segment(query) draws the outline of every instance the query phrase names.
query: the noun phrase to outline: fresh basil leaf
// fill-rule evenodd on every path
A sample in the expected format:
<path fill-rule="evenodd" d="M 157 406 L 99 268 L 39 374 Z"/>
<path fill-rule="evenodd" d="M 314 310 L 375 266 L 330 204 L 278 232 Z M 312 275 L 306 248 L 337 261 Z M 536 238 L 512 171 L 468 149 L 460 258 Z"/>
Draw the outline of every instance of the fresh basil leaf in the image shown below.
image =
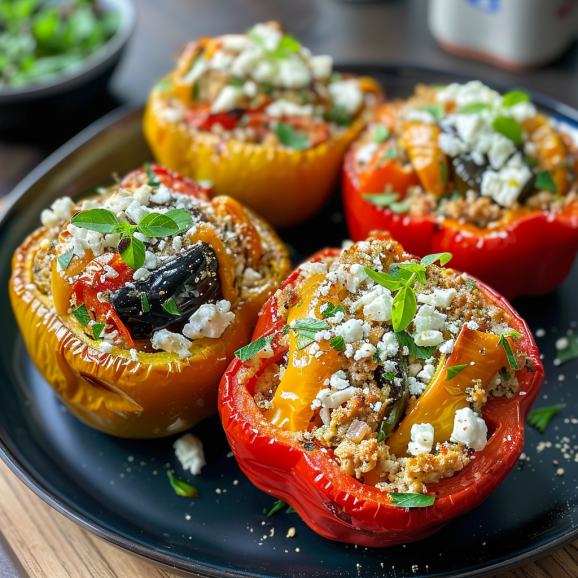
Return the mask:
<path fill-rule="evenodd" d="M 171 218 L 163 214 L 157 213 L 149 213 L 142 218 L 138 225 L 138 231 L 142 234 L 148 237 L 164 237 L 173 235 L 179 232 L 179 225 Z"/>
<path fill-rule="evenodd" d="M 390 131 L 388 127 L 382 124 L 376 124 L 374 128 L 373 141 L 380 144 L 384 142 L 388 139 L 390 135 Z"/>
<path fill-rule="evenodd" d="M 273 506 L 266 516 L 268 518 L 275 514 L 277 512 L 284 508 L 284 507 L 288 505 L 283 501 L 282 500 L 278 500 Z"/>
<path fill-rule="evenodd" d="M 289 506 L 286 510 L 286 513 L 289 514 L 297 513 L 295 509 L 293 507 Z"/>
<path fill-rule="evenodd" d="M 156 174 L 152 169 L 149 163 L 144 163 L 143 168 L 148 176 L 149 180 L 147 184 L 152 187 L 155 187 L 161 184 L 158 176 Z"/>
<path fill-rule="evenodd" d="M 395 333 L 402 331 L 412 322 L 417 310 L 417 304 L 415 295 L 411 287 L 404 286 L 398 292 L 393 301 L 392 322 Z"/>
<path fill-rule="evenodd" d="M 401 282 L 397 278 L 392 275 L 386 273 L 378 272 L 364 266 L 365 273 L 374 281 L 380 285 L 392 291 L 396 291 L 400 290 L 402 286 Z"/>
<path fill-rule="evenodd" d="M 509 108 L 521 102 L 526 102 L 530 101 L 530 96 L 526 93 L 522 91 L 515 90 L 507 93 L 503 96 L 502 106 L 508 108 Z"/>
<path fill-rule="evenodd" d="M 553 192 L 557 192 L 557 187 L 553 179 L 550 171 L 547 170 L 537 173 L 534 188 L 540 190 L 545 190 Z"/>
<path fill-rule="evenodd" d="M 424 346 L 417 346 L 413 338 L 407 332 L 404 331 L 396 333 L 396 337 L 400 346 L 400 348 L 407 347 L 409 351 L 409 355 L 423 359 L 427 359 L 431 358 L 435 351 L 437 347 L 433 346 L 428 347 Z"/>
<path fill-rule="evenodd" d="M 137 226 L 129 223 L 119 222 L 115 226 L 112 233 L 121 233 L 122 235 L 126 235 L 130 236 L 137 230 Z"/>
<path fill-rule="evenodd" d="M 91 326 L 93 333 L 95 339 L 99 341 L 100 337 L 106 326 L 106 324 L 104 323 L 93 323 Z"/>
<path fill-rule="evenodd" d="M 377 438 L 377 440 L 376 440 L 378 443 L 385 440 L 386 436 L 385 432 L 381 431 L 379 431 Z"/>
<path fill-rule="evenodd" d="M 180 314 L 176 303 L 174 299 L 175 298 L 170 297 L 164 304 L 163 302 L 163 307 L 166 311 L 172 315 L 179 316 Z"/>
<path fill-rule="evenodd" d="M 367 201 L 377 206 L 381 206 L 388 207 L 397 201 L 399 197 L 399 193 L 362 193 L 362 198 Z"/>
<path fill-rule="evenodd" d="M 522 145 L 522 133 L 523 131 L 521 126 L 515 119 L 502 116 L 498 116 L 493 123 L 494 130 L 508 138 L 517 145 Z"/>
<path fill-rule="evenodd" d="M 412 263 L 401 263 L 398 267 L 398 277 L 399 275 L 399 270 L 403 270 L 411 272 L 412 274 L 415 273 L 417 279 L 421 284 L 425 284 L 427 282 L 426 275 L 426 267 L 420 264 Z M 413 285 L 412 279 L 413 275 L 408 278 L 408 282 L 410 286 Z"/>
<path fill-rule="evenodd" d="M 437 103 L 435 104 L 429 104 L 424 107 L 424 110 L 430 113 L 434 118 L 438 122 L 444 118 L 445 114 L 445 107 L 441 104 Z"/>
<path fill-rule="evenodd" d="M 78 227 L 102 233 L 112 233 L 119 221 L 114 213 L 106 209 L 93 209 L 81 212 L 73 216 L 71 220 L 72 224 Z"/>
<path fill-rule="evenodd" d="M 410 211 L 410 207 L 409 203 L 404 202 L 400 202 L 398 203 L 396 202 L 389 205 L 389 209 L 393 212 L 397 214 L 404 214 Z"/>
<path fill-rule="evenodd" d="M 467 279 L 466 280 L 466 285 L 469 291 L 472 291 L 476 289 L 477 288 L 477 284 L 476 283 L 473 279 L 469 278 Z"/>
<path fill-rule="evenodd" d="M 194 487 L 183 481 L 175 477 L 170 470 L 167 470 L 167 474 L 171 485 L 177 495 L 183 497 L 198 497 L 199 495 L 198 491 Z"/>
<path fill-rule="evenodd" d="M 297 150 L 303 150 L 310 147 L 310 142 L 307 136 L 298 133 L 292 125 L 279 122 L 275 125 L 274 131 L 282 145 Z"/>
<path fill-rule="evenodd" d="M 467 105 L 459 110 L 459 113 L 464 114 L 472 114 L 480 112 L 480 111 L 488 108 L 490 107 L 486 104 L 480 103 L 473 103 L 469 105 Z"/>
<path fill-rule="evenodd" d="M 505 350 L 509 364 L 512 369 L 518 370 L 519 368 L 516 361 L 509 342 L 507 341 L 507 337 L 511 335 L 507 334 L 502 334 L 496 346 L 503 346 Z"/>
<path fill-rule="evenodd" d="M 339 126 L 350 126 L 352 122 L 351 116 L 347 113 L 345 108 L 341 105 L 337 105 L 328 113 L 324 114 L 324 119 L 328 122 L 333 122 Z"/>
<path fill-rule="evenodd" d="M 571 360 L 578 358 L 578 340 L 576 335 L 571 335 L 567 337 L 568 341 L 568 347 L 557 351 L 557 358 L 560 362 L 561 365 Z"/>
<path fill-rule="evenodd" d="M 133 269 L 139 269 L 144 265 L 146 249 L 144 243 L 135 237 L 124 237 L 119 244 L 123 242 L 125 238 L 128 239 L 128 243 L 121 253 L 121 257 L 127 265 Z"/>
<path fill-rule="evenodd" d="M 315 336 L 316 332 L 301 330 L 297 335 L 296 344 L 298 350 L 301 350 L 313 343 L 315 340 Z"/>
<path fill-rule="evenodd" d="M 468 367 L 468 364 L 461 364 L 463 365 L 459 365 L 448 367 L 447 370 L 445 380 L 445 381 L 449 381 L 453 379 L 456 375 Z"/>
<path fill-rule="evenodd" d="M 452 258 L 454 256 L 450 253 L 444 252 L 446 253 L 441 253 L 431 254 L 426 256 L 421 259 L 420 264 L 426 267 L 434 263 L 439 260 L 441 266 L 443 266 L 449 262 Z"/>
<path fill-rule="evenodd" d="M 66 270 L 70 263 L 74 255 L 74 249 L 71 249 L 71 250 L 64 254 L 59 256 L 57 260 L 62 270 Z"/>
<path fill-rule="evenodd" d="M 295 320 L 292 326 L 295 330 L 299 331 L 301 330 L 320 331 L 325 330 L 330 328 L 329 324 L 322 320 L 310 318 L 306 318 L 304 319 L 299 319 Z"/>
<path fill-rule="evenodd" d="M 397 159 L 399 155 L 399 151 L 397 147 L 390 147 L 385 150 L 380 162 L 383 162 L 387 160 L 395 160 Z"/>
<path fill-rule="evenodd" d="M 345 348 L 345 342 L 343 337 L 341 336 L 336 336 L 331 339 L 329 344 L 332 349 L 339 352 L 339 351 L 343 351 Z"/>
<path fill-rule="evenodd" d="M 82 305 L 72 311 L 72 313 L 82 326 L 85 327 L 88 325 L 91 320 L 91 318 L 84 304 Z"/>
<path fill-rule="evenodd" d="M 237 350 L 234 354 L 238 359 L 242 361 L 246 361 L 252 357 L 259 352 L 266 348 L 273 340 L 277 333 L 274 333 L 266 337 L 262 337 L 251 343 Z"/>
<path fill-rule="evenodd" d="M 180 209 L 175 209 L 166 212 L 165 215 L 170 218 L 178 225 L 179 229 L 179 233 L 183 232 L 189 229 L 192 225 L 192 218 L 191 214 L 184 210 Z"/>
<path fill-rule="evenodd" d="M 557 404 L 552 406 L 534 409 L 528 414 L 527 422 L 532 426 L 539 430 L 542 433 L 544 433 L 551 419 L 565 406 L 560 404 Z"/>
<path fill-rule="evenodd" d="M 324 318 L 329 318 L 333 317 L 338 313 L 345 313 L 344 309 L 343 308 L 340 304 L 337 306 L 330 302 L 328 302 L 326 307 L 321 313 Z"/>
<path fill-rule="evenodd" d="M 435 501 L 435 497 L 414 493 L 402 493 L 400 492 L 394 493 L 393 492 L 389 494 L 392 500 L 392 505 L 405 508 L 424 507 L 433 505 Z"/>
<path fill-rule="evenodd" d="M 140 294 L 141 300 L 141 304 L 143 313 L 146 313 L 150 311 L 150 305 L 146 294 L 144 292 Z"/>

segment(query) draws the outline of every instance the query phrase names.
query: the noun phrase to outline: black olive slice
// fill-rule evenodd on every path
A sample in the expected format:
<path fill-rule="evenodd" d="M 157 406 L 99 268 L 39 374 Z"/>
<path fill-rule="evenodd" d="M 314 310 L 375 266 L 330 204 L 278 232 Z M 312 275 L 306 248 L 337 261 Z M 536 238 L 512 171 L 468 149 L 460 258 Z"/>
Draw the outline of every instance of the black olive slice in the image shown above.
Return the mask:
<path fill-rule="evenodd" d="M 153 271 L 147 280 L 132 283 L 112 293 L 109 298 L 110 303 L 121 320 L 130 330 L 133 339 L 143 339 L 150 338 L 154 331 L 186 320 L 203 304 L 215 298 L 220 288 L 220 281 L 217 273 L 219 265 L 215 252 L 208 243 L 199 242 L 182 254 L 168 261 Z"/>

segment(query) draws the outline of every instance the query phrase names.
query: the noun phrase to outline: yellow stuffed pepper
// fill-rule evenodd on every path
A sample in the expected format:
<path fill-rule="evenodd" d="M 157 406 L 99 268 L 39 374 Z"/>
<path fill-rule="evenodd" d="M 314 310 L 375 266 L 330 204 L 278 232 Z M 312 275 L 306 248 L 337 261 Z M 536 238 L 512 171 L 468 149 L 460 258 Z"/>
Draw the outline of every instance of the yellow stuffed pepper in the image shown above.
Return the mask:
<path fill-rule="evenodd" d="M 28 237 L 14 254 L 10 293 L 12 306 L 32 360 L 66 405 L 80 419 L 99 430 L 122 437 L 162 437 L 189 428 L 216 411 L 218 383 L 235 350 L 249 341 L 261 306 L 288 273 L 290 264 L 283 244 L 264 221 L 229 197 L 209 198 L 208 189 L 157 166 L 147 166 L 128 175 L 121 184 L 98 197 L 87 199 L 79 207 L 69 198 L 59 199 L 40 216 L 43 226 Z"/>
<path fill-rule="evenodd" d="M 333 73 L 331 56 L 314 56 L 293 37 L 283 32 L 276 22 L 255 25 L 248 33 L 201 39 L 186 46 L 179 57 L 176 69 L 154 87 L 149 98 L 144 118 L 144 133 L 158 161 L 170 168 L 195 179 L 213 181 L 215 194 L 228 194 L 257 211 L 276 226 L 286 226 L 306 220 L 323 205 L 336 183 L 345 151 L 363 128 L 364 122 L 382 98 L 380 87 L 371 79 Z"/>

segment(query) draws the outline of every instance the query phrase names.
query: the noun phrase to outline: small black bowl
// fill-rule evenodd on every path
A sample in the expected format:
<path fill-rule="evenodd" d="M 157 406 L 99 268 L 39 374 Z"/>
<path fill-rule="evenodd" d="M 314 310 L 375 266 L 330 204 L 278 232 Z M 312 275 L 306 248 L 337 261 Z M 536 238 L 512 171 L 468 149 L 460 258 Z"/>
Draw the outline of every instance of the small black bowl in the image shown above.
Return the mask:
<path fill-rule="evenodd" d="M 56 74 L 45 81 L 31 83 L 22 87 L 0 89 L 0 131 L 13 130 L 25 125 L 32 126 L 44 123 L 46 119 L 63 118 L 72 113 L 98 93 L 104 92 L 110 78 L 120 59 L 124 49 L 135 27 L 136 17 L 133 0 L 97 0 L 103 9 L 108 11 L 117 10 L 120 14 L 119 28 L 108 41 L 76 67 Z"/>

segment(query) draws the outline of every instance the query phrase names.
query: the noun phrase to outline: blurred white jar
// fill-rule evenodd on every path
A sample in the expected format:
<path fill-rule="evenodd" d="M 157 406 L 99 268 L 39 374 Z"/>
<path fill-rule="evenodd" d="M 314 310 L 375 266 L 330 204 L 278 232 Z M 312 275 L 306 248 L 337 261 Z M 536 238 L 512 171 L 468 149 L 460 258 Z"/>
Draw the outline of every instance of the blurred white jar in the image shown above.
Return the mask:
<path fill-rule="evenodd" d="M 441 47 L 448 51 L 462 56 L 483 60 L 504 68 L 519 70 L 543 65 L 559 56 L 573 41 L 578 24 L 578 0 L 429 0 L 429 26 L 432 34 Z"/>

